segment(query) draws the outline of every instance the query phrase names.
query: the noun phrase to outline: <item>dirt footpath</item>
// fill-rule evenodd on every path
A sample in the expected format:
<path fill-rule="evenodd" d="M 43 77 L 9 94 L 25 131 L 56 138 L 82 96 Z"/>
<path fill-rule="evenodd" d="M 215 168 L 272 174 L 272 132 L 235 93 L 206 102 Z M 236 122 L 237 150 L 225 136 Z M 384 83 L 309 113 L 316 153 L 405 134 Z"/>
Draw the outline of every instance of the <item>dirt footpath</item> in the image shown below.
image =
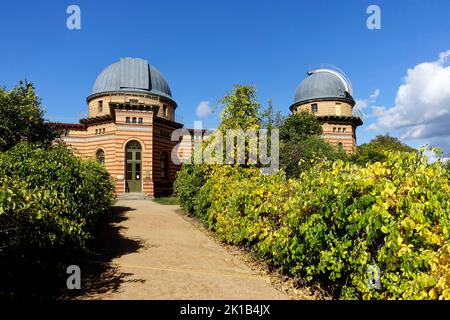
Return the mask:
<path fill-rule="evenodd" d="M 277 290 L 270 284 L 269 278 L 254 271 L 241 259 L 228 253 L 222 246 L 211 239 L 181 215 L 178 206 L 161 205 L 149 200 L 118 200 L 114 207 L 114 215 L 110 225 L 114 232 L 107 232 L 102 235 L 100 243 L 104 251 L 103 255 L 111 258 L 99 262 L 113 268 L 123 276 L 116 278 L 115 284 L 100 292 L 91 292 L 81 298 L 86 299 L 289 299 L 284 293 Z"/>

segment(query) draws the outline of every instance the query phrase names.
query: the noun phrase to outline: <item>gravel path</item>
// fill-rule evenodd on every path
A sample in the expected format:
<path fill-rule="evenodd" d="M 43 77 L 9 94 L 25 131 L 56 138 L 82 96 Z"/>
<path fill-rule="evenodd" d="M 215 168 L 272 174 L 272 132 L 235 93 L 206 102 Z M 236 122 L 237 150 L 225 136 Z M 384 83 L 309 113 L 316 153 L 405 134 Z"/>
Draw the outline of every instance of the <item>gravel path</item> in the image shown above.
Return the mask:
<path fill-rule="evenodd" d="M 101 282 L 95 282 L 90 291 L 84 295 L 82 299 L 250 299 L 289 299 L 285 294 L 277 290 L 271 285 L 268 277 L 253 271 L 241 258 L 232 255 L 224 248 L 183 217 L 178 206 L 161 205 L 149 200 L 118 200 L 114 207 L 114 215 L 100 238 L 98 246 L 101 250 L 98 263 L 103 264 L 110 274 L 104 277 L 110 277 L 108 286 Z"/>

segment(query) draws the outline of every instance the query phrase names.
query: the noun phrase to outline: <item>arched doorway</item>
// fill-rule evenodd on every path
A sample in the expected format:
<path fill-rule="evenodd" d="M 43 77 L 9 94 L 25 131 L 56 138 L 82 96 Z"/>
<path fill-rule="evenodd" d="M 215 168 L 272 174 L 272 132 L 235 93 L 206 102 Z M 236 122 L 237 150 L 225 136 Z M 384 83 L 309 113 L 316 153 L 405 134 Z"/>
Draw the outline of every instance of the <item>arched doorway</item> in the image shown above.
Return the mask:
<path fill-rule="evenodd" d="M 142 192 L 142 173 L 141 175 L 142 168 L 141 163 L 142 153 L 142 149 L 140 143 L 136 141 L 131 141 L 126 144 L 125 150 L 125 161 L 126 165 L 125 170 L 125 175 L 126 179 L 125 184 L 125 192 Z"/>

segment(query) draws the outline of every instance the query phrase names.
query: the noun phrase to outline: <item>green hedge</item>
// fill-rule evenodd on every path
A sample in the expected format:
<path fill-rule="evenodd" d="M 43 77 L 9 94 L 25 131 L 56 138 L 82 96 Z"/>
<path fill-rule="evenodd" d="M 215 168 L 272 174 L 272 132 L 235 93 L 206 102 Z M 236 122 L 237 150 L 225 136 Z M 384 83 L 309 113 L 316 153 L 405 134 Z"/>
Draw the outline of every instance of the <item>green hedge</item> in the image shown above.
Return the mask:
<path fill-rule="evenodd" d="M 108 211 L 113 199 L 113 183 L 104 167 L 92 160 L 82 160 L 61 143 L 45 150 L 22 142 L 5 153 L 0 153 L 0 277 L 2 285 L 0 290 L 3 294 L 23 290 L 31 291 L 42 285 L 50 287 L 50 283 L 65 273 L 65 269 L 69 263 L 79 264 L 81 257 L 88 252 L 89 243 L 93 236 L 97 223 Z"/>
<path fill-rule="evenodd" d="M 193 213 L 195 204 L 194 202 L 195 196 L 198 192 L 205 182 L 205 175 L 203 166 L 187 164 L 182 166 L 181 170 L 177 174 L 177 178 L 174 184 L 174 191 L 177 195 L 180 205 L 186 213 Z"/>
<path fill-rule="evenodd" d="M 227 243 L 251 246 L 261 258 L 268 259 L 276 266 L 288 273 L 308 281 L 318 281 L 326 285 L 335 296 L 346 299 L 450 299 L 450 178 L 440 163 L 429 165 L 418 153 L 386 153 L 386 162 L 360 166 L 340 161 L 323 163 L 301 174 L 298 180 L 286 180 L 282 173 L 270 176 L 262 175 L 257 168 L 240 168 L 227 166 L 212 168 L 198 167 L 206 178 L 202 187 L 176 189 L 181 204 L 188 202 L 198 216 Z M 379 290 L 369 288 L 367 284 L 370 274 L 368 270 L 373 264 L 381 270 L 381 286 Z M 178 180 L 186 178 L 186 174 L 178 176 Z M 180 180 L 176 185 L 184 185 Z"/>

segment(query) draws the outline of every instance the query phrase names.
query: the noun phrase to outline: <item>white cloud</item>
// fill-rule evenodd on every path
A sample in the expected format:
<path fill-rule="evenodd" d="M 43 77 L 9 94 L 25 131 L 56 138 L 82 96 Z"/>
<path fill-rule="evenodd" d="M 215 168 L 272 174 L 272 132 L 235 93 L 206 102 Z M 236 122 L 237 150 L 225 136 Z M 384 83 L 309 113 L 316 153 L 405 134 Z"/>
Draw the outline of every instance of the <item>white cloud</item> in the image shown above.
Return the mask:
<path fill-rule="evenodd" d="M 377 88 L 371 96 L 370 94 L 370 101 L 376 101 L 376 100 L 378 97 L 380 93 L 380 90 Z"/>
<path fill-rule="evenodd" d="M 369 98 L 358 100 L 356 100 L 356 108 L 359 108 L 357 109 L 362 110 L 375 103 L 380 93 L 380 90 L 377 88 L 369 97 Z"/>
<path fill-rule="evenodd" d="M 364 129 L 366 130 L 364 131 L 379 131 L 380 129 L 376 124 L 372 124 L 370 125 Z"/>
<path fill-rule="evenodd" d="M 368 105 L 367 100 L 356 100 L 356 104 L 355 107 L 361 110 L 367 107 Z"/>
<path fill-rule="evenodd" d="M 213 113 L 213 110 L 211 106 L 209 101 L 201 101 L 198 105 L 196 109 L 196 114 L 198 118 L 203 118 L 207 117 Z"/>
<path fill-rule="evenodd" d="M 373 106 L 371 110 L 371 113 L 372 115 L 377 117 L 382 115 L 385 112 L 386 108 L 387 107 L 381 106 Z"/>
<path fill-rule="evenodd" d="M 421 63 L 409 70 L 397 92 L 394 106 L 390 108 L 372 108 L 372 114 L 378 118 L 375 126 L 390 129 L 399 130 L 402 139 L 420 139 L 428 141 L 430 145 L 437 146 L 443 148 L 446 152 L 450 152 L 450 66 L 447 66 L 450 55 L 450 50 L 440 53 L 438 60 L 430 62 Z"/>

